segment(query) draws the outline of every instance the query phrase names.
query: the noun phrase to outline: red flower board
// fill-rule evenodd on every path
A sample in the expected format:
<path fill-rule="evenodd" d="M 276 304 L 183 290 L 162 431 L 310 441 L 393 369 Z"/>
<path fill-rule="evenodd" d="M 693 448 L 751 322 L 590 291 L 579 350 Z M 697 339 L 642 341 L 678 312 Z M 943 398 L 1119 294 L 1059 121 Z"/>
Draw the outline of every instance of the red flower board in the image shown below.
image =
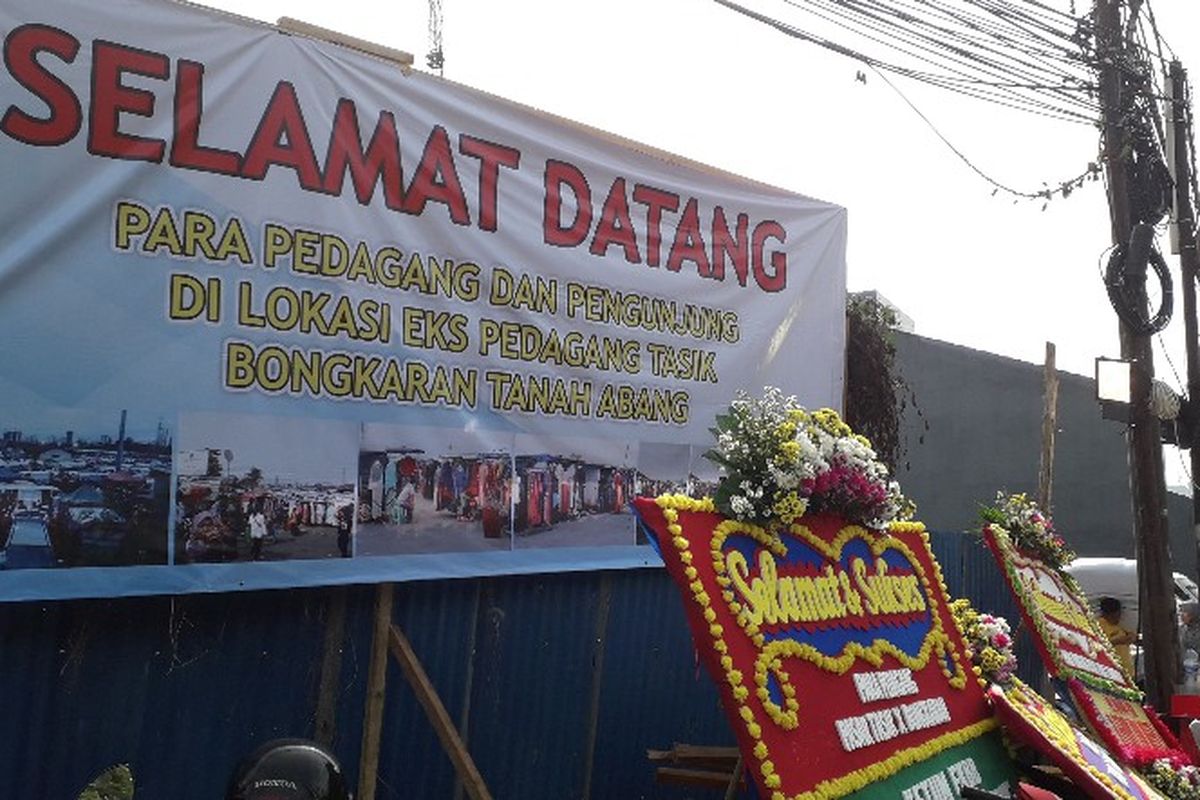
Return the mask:
<path fill-rule="evenodd" d="M 1127 763 L 1143 768 L 1157 759 L 1166 759 L 1178 766 L 1192 763 L 1173 735 L 1157 718 L 1155 712 L 1133 701 L 1090 688 L 1078 680 L 1071 679 L 1067 684 L 1076 706 L 1110 751 Z"/>
<path fill-rule="evenodd" d="M 1124 670 L 1077 584 L 1069 577 L 1048 566 L 1035 557 L 1018 551 L 1004 531 L 988 526 L 984 530 L 985 541 L 1000 565 L 1017 602 L 1024 621 L 1035 634 L 1034 639 L 1048 671 L 1067 682 L 1079 713 L 1111 751 L 1128 764 L 1142 767 L 1159 758 L 1166 758 L 1177 764 L 1190 764 L 1190 759 L 1166 729 L 1149 715 L 1140 703 L 1142 694 Z"/>
<path fill-rule="evenodd" d="M 677 496 L 634 501 L 641 520 L 655 538 L 670 575 L 681 588 L 691 631 L 703 662 L 717 684 L 747 766 L 766 798 L 773 800 L 813 800 L 842 797 L 996 727 L 948 607 L 944 584 L 921 524 L 897 523 L 886 532 L 868 530 L 831 516 L 804 516 L 784 530 L 772 532 L 715 514 L 710 503 Z"/>
<path fill-rule="evenodd" d="M 983 532 L 985 542 L 995 557 L 1017 602 L 1024 621 L 1036 634 L 1034 639 L 1048 669 L 1056 677 L 1077 679 L 1090 686 L 1133 699 L 1140 699 L 1141 692 L 1125 672 L 1108 639 L 1100 628 L 1084 597 L 1072 580 L 1035 557 L 1018 551 L 1006 533 L 988 525 Z"/>

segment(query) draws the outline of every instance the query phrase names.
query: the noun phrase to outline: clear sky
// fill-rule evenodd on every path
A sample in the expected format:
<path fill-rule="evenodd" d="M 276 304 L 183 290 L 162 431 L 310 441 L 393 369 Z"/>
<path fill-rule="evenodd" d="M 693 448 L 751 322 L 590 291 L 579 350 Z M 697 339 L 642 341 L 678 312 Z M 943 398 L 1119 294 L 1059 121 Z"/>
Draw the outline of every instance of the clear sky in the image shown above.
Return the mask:
<path fill-rule="evenodd" d="M 610 0 L 598 4 L 555 0 L 443 0 L 444 77 L 709 164 L 846 207 L 849 215 L 848 278 L 850 290 L 876 288 L 914 319 L 919 334 L 1040 364 L 1046 340 L 1056 342 L 1060 369 L 1091 375 L 1094 357 L 1118 355 L 1117 320 L 1107 301 L 1099 270 L 1110 241 L 1104 187 L 1095 181 L 1065 200 L 1014 202 L 961 162 L 889 85 L 867 70 L 865 83 L 856 78 L 863 65 L 795 40 L 709 0 Z M 977 167 L 1008 186 L 1034 191 L 1080 174 L 1098 152 L 1098 130 L 1089 126 L 1046 120 L 895 79 L 897 86 Z M 387 4 L 361 0 L 217 0 L 206 4 L 269 22 L 286 15 L 413 53 L 421 69 L 429 48 L 428 3 L 416 0 Z M 1200 8 L 1194 0 L 1152 0 L 1160 32 L 1186 67 L 1200 74 Z M 1180 384 L 1163 354 L 1164 345 L 1183 376 L 1181 307 L 1156 348 L 1157 374 L 1173 386 Z M 776 0 L 745 0 L 746 4 L 778 17 L 805 21 L 796 9 Z M 1087 11 L 1091 0 L 1044 0 L 1055 8 Z"/>
<path fill-rule="evenodd" d="M 231 474 L 244 475 L 257 466 L 266 481 L 299 484 L 338 484 L 354 482 L 361 426 L 352 422 L 324 420 L 308 417 L 287 417 L 195 412 L 182 415 L 174 446 L 178 453 L 215 448 L 229 453 Z"/>

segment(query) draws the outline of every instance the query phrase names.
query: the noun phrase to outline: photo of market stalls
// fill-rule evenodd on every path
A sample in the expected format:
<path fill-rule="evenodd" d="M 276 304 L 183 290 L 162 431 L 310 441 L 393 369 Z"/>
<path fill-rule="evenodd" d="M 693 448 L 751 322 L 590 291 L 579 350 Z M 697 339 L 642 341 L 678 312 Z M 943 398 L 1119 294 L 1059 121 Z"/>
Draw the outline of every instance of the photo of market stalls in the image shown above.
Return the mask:
<path fill-rule="evenodd" d="M 170 431 L 161 420 L 132 420 L 123 409 L 110 414 L 66 412 L 54 415 L 54 423 L 5 419 L 0 441 L 0 568 L 7 569 L 95 566 L 118 566 L 166 563 L 171 442 Z M 56 423 L 72 426 L 51 431 L 37 430 Z"/>
<path fill-rule="evenodd" d="M 385 555 L 493 550 L 508 550 L 511 546 L 513 442 L 512 434 L 369 423 L 364 426 L 359 462 L 358 555 Z"/>
<path fill-rule="evenodd" d="M 664 494 L 683 494 L 693 497 L 711 497 L 715 491 L 719 480 L 719 474 L 715 465 L 702 457 L 707 448 L 684 444 L 655 442 L 642 442 L 639 447 L 636 493 L 638 497 L 654 498 Z M 639 528 L 637 532 L 637 545 L 649 545 L 645 531 Z"/>
<path fill-rule="evenodd" d="M 630 545 L 634 543 L 635 529 L 629 502 L 636 492 L 638 444 L 631 441 L 582 437 L 536 437 L 521 435 L 517 437 L 516 476 L 514 483 L 514 542 L 516 548 Z"/>
<path fill-rule="evenodd" d="M 407 426 L 365 424 L 359 462 L 359 513 L 357 537 L 359 555 L 480 551 L 516 548 L 627 545 L 634 543 L 634 529 L 629 504 L 636 487 L 636 443 L 579 437 L 553 438 Z"/>
<path fill-rule="evenodd" d="M 355 489 L 352 473 L 360 427 L 355 423 L 292 418 L 204 413 L 182 415 L 176 461 L 175 563 L 241 562 L 353 557 L 354 550 Z"/>

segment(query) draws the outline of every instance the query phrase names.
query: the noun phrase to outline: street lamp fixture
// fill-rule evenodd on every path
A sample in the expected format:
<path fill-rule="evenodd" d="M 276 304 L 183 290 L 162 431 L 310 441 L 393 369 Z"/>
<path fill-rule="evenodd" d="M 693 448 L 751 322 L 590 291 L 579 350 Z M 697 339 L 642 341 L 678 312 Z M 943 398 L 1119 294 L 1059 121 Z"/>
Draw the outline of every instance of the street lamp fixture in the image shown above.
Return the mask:
<path fill-rule="evenodd" d="M 1131 362 L 1123 360 L 1098 357 L 1095 361 L 1095 375 L 1097 399 L 1101 406 L 1102 418 L 1124 422 L 1130 422 L 1131 380 Z"/>

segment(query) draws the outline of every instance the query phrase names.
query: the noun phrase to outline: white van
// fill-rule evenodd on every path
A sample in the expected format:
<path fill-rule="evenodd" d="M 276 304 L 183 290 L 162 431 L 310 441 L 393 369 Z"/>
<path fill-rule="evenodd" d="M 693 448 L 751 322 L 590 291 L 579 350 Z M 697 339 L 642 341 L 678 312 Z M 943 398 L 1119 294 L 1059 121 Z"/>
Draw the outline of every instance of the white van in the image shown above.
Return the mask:
<path fill-rule="evenodd" d="M 1103 597 L 1114 597 L 1122 603 L 1122 625 L 1131 630 L 1138 631 L 1138 598 L 1137 563 L 1134 559 L 1122 558 L 1082 557 L 1074 560 L 1066 569 L 1080 584 L 1086 595 L 1093 612 L 1097 610 L 1099 599 Z M 1174 593 L 1177 607 L 1184 602 L 1200 600 L 1196 583 L 1182 573 L 1174 572 Z"/>

